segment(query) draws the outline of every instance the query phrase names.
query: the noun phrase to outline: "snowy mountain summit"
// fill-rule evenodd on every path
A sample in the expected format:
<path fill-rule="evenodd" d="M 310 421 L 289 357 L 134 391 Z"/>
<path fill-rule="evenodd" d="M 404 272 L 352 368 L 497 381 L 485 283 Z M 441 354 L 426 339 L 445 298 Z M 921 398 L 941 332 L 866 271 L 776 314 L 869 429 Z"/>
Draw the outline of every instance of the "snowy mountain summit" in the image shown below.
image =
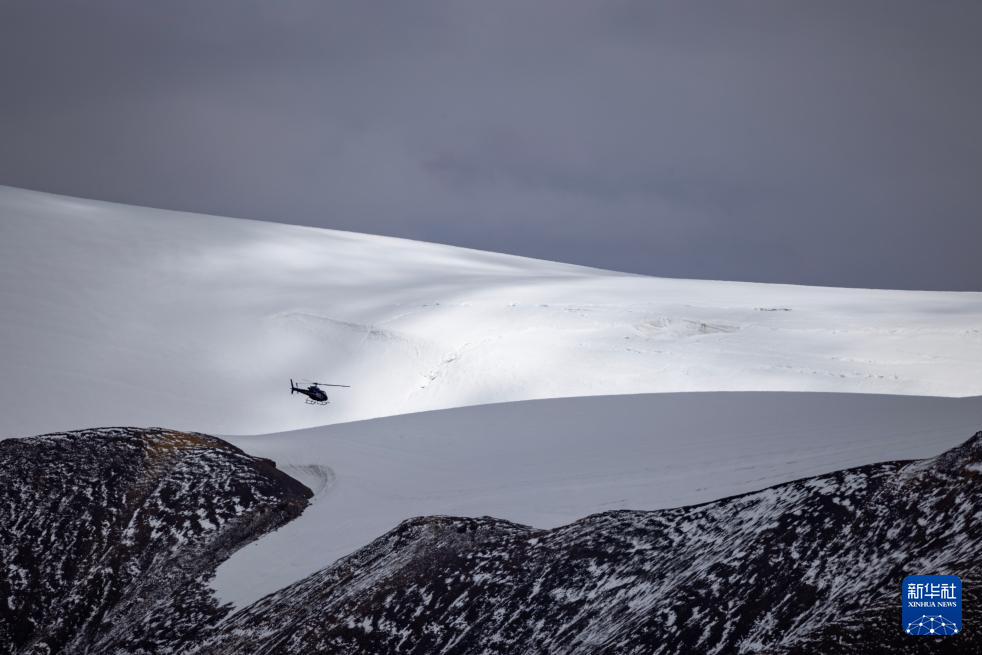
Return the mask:
<path fill-rule="evenodd" d="M 258 434 L 428 410 L 537 398 L 686 391 L 819 391 L 954 396 L 982 395 L 982 294 L 863 290 L 654 278 L 393 238 L 133 207 L 0 187 L 0 354 L 6 374 L 0 382 L 0 437 L 104 425 L 157 425 L 222 434 Z M 333 394 L 328 407 L 305 406 L 288 392 L 291 377 L 352 385 Z"/>

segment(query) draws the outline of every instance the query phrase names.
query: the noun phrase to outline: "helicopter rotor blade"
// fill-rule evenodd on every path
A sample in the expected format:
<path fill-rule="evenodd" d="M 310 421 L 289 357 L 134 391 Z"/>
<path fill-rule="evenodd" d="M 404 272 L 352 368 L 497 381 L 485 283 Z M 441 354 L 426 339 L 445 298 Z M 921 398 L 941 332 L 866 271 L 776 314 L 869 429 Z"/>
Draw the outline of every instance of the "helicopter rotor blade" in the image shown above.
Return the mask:
<path fill-rule="evenodd" d="M 350 385 L 335 384 L 316 382 L 312 383 L 321 386 L 341 387 L 350 388 Z"/>

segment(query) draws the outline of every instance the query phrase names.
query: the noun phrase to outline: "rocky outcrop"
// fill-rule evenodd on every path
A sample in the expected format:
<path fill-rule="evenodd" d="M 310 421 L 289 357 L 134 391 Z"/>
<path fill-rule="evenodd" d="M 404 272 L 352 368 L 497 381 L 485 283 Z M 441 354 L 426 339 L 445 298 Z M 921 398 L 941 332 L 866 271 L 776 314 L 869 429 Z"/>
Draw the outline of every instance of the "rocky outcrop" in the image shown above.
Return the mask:
<path fill-rule="evenodd" d="M 306 505 L 310 490 L 276 469 L 272 461 L 255 458 L 218 439 L 204 435 L 153 429 L 122 428 L 83 431 L 0 441 L 0 572 L 0 653 L 155 653 L 184 652 L 230 610 L 220 607 L 203 584 L 218 564 L 240 546 L 299 515 Z"/>

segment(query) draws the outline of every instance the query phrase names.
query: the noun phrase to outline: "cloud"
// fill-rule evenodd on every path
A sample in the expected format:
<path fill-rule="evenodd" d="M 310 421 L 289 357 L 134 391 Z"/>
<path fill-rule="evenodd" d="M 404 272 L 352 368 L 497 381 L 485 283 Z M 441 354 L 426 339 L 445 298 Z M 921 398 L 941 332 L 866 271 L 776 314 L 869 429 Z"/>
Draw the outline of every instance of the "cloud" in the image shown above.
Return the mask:
<path fill-rule="evenodd" d="M 411 237 L 650 274 L 861 286 L 982 290 L 982 262 L 974 251 L 982 240 L 982 131 L 979 126 L 982 9 L 974 2 L 795 2 L 717 3 L 551 0 L 540 2 L 199 2 L 141 3 L 99 1 L 87 3 L 21 4 L 8 8 L 0 29 L 0 144 L 0 183 L 125 202 Z"/>

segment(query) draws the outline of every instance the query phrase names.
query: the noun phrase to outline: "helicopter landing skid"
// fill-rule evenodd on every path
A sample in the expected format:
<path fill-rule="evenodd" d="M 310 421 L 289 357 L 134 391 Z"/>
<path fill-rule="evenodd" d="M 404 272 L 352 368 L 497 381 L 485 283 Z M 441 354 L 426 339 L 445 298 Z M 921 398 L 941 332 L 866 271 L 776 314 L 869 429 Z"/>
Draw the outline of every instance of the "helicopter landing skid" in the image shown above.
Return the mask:
<path fill-rule="evenodd" d="M 305 404 L 314 405 L 325 405 L 330 404 L 328 400 L 322 401 L 317 401 L 309 399 L 307 399 L 306 401 L 305 399 Z"/>

